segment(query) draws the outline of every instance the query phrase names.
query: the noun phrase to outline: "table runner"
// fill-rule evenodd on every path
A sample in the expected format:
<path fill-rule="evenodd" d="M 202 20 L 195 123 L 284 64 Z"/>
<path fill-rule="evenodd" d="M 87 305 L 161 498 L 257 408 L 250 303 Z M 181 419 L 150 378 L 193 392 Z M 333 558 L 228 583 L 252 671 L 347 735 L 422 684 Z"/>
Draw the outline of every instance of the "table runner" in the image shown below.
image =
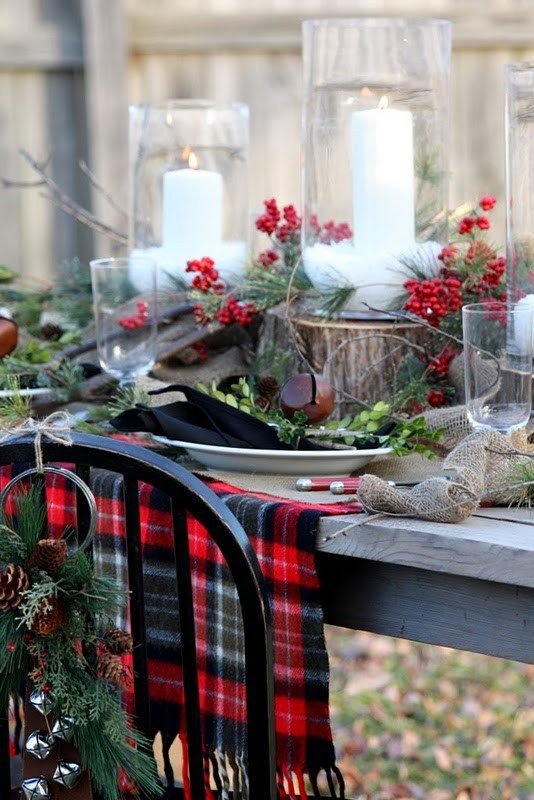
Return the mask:
<path fill-rule="evenodd" d="M 331 795 L 344 797 L 343 779 L 336 766 L 329 718 L 328 697 L 329 671 L 314 556 L 315 535 L 321 514 L 329 512 L 325 507 L 316 508 L 247 494 L 222 482 L 206 481 L 244 526 L 258 557 L 272 605 L 274 633 L 276 746 L 279 798 L 305 796 L 304 775 L 308 775 L 314 796 L 319 796 L 318 777 L 323 770 Z M 225 797 L 229 790 L 246 800 L 246 730 L 244 722 L 245 694 L 243 664 L 243 634 L 239 623 L 237 596 L 219 552 L 197 520 L 190 518 L 188 524 L 193 570 L 193 585 L 197 624 L 200 697 L 203 714 L 206 774 Z M 168 753 L 177 735 L 186 748 L 181 715 L 181 671 L 179 665 L 180 641 L 168 496 L 144 483 L 140 485 L 141 532 L 143 547 L 152 737 L 161 732 L 166 778 L 172 784 L 174 776 Z M 95 566 L 125 585 L 126 557 L 123 518 L 122 479 L 117 475 L 94 471 L 92 485 L 100 511 L 94 548 Z M 75 494 L 61 479 L 53 476 L 47 489 L 50 535 L 59 535 L 75 521 Z M 8 470 L 2 470 L 0 486 L 8 480 Z M 129 624 L 125 616 L 115 622 L 122 627 Z M 224 644 L 225 659 L 214 656 L 221 654 Z M 187 791 L 187 773 L 182 776 Z"/>

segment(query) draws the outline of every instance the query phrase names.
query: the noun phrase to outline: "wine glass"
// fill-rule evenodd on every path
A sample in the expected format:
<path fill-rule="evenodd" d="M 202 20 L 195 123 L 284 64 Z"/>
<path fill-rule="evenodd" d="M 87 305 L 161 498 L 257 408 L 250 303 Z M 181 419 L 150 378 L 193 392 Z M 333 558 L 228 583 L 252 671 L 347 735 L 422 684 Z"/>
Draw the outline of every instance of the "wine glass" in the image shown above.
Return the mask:
<path fill-rule="evenodd" d="M 475 428 L 491 428 L 508 435 L 515 429 L 527 425 L 532 405 L 533 313 L 531 306 L 509 306 L 505 303 L 494 301 L 463 306 L 462 310 L 465 378 L 466 408 L 468 419 Z"/>
<path fill-rule="evenodd" d="M 152 259 L 136 257 L 134 261 L 129 258 L 109 258 L 90 261 L 93 298 L 93 306 L 98 356 L 101 368 L 118 379 L 121 386 L 134 384 L 136 377 L 147 374 L 155 362 L 157 335 L 157 265 Z M 142 272 L 142 295 L 136 288 L 135 276 Z"/>

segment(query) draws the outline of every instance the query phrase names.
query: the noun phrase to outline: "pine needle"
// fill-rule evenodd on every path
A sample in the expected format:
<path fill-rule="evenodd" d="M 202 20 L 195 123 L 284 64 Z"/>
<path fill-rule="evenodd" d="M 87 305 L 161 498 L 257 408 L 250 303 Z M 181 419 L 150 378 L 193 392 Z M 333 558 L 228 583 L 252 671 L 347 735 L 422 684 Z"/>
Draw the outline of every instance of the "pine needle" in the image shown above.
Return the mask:
<path fill-rule="evenodd" d="M 5 427 L 10 427 L 26 419 L 30 416 L 31 408 L 31 397 L 22 395 L 20 389 L 20 382 L 18 376 L 14 375 L 6 375 L 5 384 L 7 390 L 12 393 L 10 396 L 0 398 L 0 426 Z"/>
<path fill-rule="evenodd" d="M 139 404 L 147 405 L 149 402 L 149 395 L 146 390 L 134 384 L 118 388 L 116 392 L 109 402 L 106 407 L 109 417 L 115 416 L 126 410 L 133 408 Z"/>
<path fill-rule="evenodd" d="M 505 485 L 512 485 L 516 487 L 510 494 L 508 499 L 509 507 L 525 508 L 530 509 L 534 508 L 534 460 L 526 460 L 518 463 L 511 468 L 507 474 L 506 478 Z"/>
<path fill-rule="evenodd" d="M 354 286 L 346 284 L 345 285 L 333 286 L 327 289 L 317 293 L 320 301 L 320 308 L 317 313 L 328 318 L 334 318 L 341 313 L 351 298 L 357 290 Z"/>
<path fill-rule="evenodd" d="M 15 511 L 14 518 L 6 518 L 5 512 L 2 508 L 2 523 L 11 526 L 16 534 L 20 537 L 25 547 L 28 556 L 33 552 L 40 537 L 46 521 L 46 509 L 42 501 L 42 491 L 40 486 L 32 485 L 27 491 L 18 493 L 13 496 Z"/>

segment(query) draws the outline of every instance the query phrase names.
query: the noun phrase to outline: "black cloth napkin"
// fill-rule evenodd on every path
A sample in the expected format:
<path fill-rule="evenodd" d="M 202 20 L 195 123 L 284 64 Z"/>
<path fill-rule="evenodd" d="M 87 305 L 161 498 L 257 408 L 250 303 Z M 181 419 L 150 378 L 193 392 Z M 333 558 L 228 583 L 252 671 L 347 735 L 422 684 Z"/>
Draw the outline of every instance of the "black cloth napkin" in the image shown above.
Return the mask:
<path fill-rule="evenodd" d="M 186 396 L 186 401 L 179 401 L 156 407 L 149 407 L 141 404 L 120 414 L 111 420 L 111 425 L 121 432 L 148 432 L 174 440 L 216 446 L 253 449 L 286 450 L 318 450 L 332 449 L 306 439 L 299 439 L 298 447 L 279 441 L 276 429 L 249 414 L 231 406 L 189 386 L 177 384 L 150 392 L 151 396 L 171 392 L 181 392 Z M 366 442 L 366 447 L 378 447 L 378 441 Z"/>

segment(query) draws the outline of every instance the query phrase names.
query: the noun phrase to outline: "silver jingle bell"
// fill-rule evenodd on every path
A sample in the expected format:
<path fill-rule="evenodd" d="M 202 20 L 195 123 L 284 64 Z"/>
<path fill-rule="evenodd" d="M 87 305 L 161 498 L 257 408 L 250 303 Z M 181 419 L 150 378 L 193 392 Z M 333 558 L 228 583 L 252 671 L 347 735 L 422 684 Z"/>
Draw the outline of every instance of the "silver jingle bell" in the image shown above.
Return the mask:
<path fill-rule="evenodd" d="M 54 724 L 52 728 L 51 734 L 54 739 L 68 742 L 72 739 L 74 732 L 75 720 L 71 717 L 60 717 Z"/>
<path fill-rule="evenodd" d="M 50 754 L 54 748 L 54 740 L 47 734 L 38 731 L 34 731 L 27 738 L 25 746 L 26 752 L 41 760 L 46 759 Z"/>
<path fill-rule="evenodd" d="M 68 789 L 71 789 L 75 787 L 82 775 L 82 770 L 80 765 L 74 762 L 59 761 L 53 775 L 53 780 L 60 785 Z"/>
<path fill-rule="evenodd" d="M 33 708 L 43 715 L 46 716 L 52 711 L 52 701 L 49 693 L 37 690 L 35 690 L 30 693 L 29 701 Z"/>
<path fill-rule="evenodd" d="M 23 781 L 21 785 L 21 789 L 25 800 L 50 800 L 50 793 L 48 783 L 43 776 L 35 778 L 29 778 Z"/>

